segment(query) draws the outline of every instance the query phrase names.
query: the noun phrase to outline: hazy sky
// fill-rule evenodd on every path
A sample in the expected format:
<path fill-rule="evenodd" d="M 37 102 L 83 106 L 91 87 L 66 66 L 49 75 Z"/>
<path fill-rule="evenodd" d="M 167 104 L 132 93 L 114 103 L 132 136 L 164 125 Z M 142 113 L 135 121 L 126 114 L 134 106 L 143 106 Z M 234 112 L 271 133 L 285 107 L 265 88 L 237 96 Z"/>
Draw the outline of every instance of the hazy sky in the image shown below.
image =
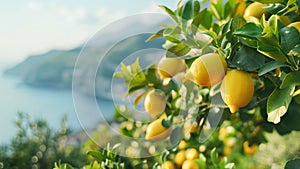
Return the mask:
<path fill-rule="evenodd" d="M 164 4 L 174 9 L 177 2 L 176 0 L 9 0 L 1 3 L 0 10 L 0 46 L 1 52 L 0 57 L 0 61 L 16 61 L 18 62 L 24 59 L 29 55 L 42 53 L 52 49 L 68 49 L 83 43 L 96 32 L 109 23 L 118 19 L 135 14 L 150 12 L 163 12 L 157 5 Z"/>

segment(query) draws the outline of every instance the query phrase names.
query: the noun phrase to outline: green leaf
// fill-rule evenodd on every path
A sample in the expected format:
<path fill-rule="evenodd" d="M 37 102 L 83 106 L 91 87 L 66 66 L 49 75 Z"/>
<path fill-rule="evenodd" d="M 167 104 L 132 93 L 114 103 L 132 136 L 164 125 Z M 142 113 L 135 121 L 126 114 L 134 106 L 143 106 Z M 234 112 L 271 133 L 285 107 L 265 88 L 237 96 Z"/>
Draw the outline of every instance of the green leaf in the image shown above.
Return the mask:
<path fill-rule="evenodd" d="M 263 66 L 263 65 L 265 62 L 265 57 L 254 49 L 246 46 L 242 46 L 236 53 L 231 62 L 233 65 L 243 70 L 247 71 L 251 71 L 256 70 Z"/>
<path fill-rule="evenodd" d="M 198 165 L 200 169 L 205 168 L 206 168 L 206 158 L 202 153 L 200 154 L 198 159 L 195 159 L 195 161 Z"/>
<path fill-rule="evenodd" d="M 288 87 L 290 88 L 300 85 L 300 71 L 296 71 L 298 72 L 292 72 L 287 74 L 283 80 L 282 85 L 281 83 L 280 89 L 282 89 Z"/>
<path fill-rule="evenodd" d="M 258 74 L 260 76 L 261 76 L 267 73 L 276 69 L 276 68 L 283 67 L 288 67 L 288 65 L 284 63 L 276 61 L 272 61 L 270 62 L 269 62 L 265 64 L 259 69 Z"/>
<path fill-rule="evenodd" d="M 87 154 L 93 157 L 99 161 L 105 161 L 106 159 L 106 157 L 101 153 L 99 151 L 91 150 L 92 151 L 88 151 Z"/>
<path fill-rule="evenodd" d="M 166 57 L 177 57 L 186 55 L 191 49 L 191 48 L 183 43 L 178 43 L 180 44 L 176 44 L 176 45 L 171 47 L 167 50 Z"/>
<path fill-rule="evenodd" d="M 183 8 L 182 17 L 183 21 L 185 20 L 186 23 L 188 20 L 193 18 L 194 14 L 193 11 L 194 13 L 193 4 L 193 0 L 188 0 L 185 4 Z"/>
<path fill-rule="evenodd" d="M 218 167 L 219 163 L 218 156 L 216 149 L 217 148 L 213 148 L 211 151 L 210 155 L 211 159 L 212 162 L 214 167 L 216 168 L 220 168 Z"/>
<path fill-rule="evenodd" d="M 145 41 L 148 42 L 152 40 L 163 36 L 164 29 L 162 29 L 160 30 L 151 36 Z"/>
<path fill-rule="evenodd" d="M 178 145 L 181 140 L 182 140 L 183 136 L 182 132 L 182 128 L 176 127 L 172 132 L 170 136 L 170 140 L 173 146 L 174 145 Z"/>
<path fill-rule="evenodd" d="M 197 31 L 200 24 L 206 28 L 207 29 L 209 29 L 211 27 L 212 19 L 212 14 L 206 9 L 205 9 L 202 11 L 193 19 L 192 24 L 192 33 L 195 34 L 196 34 Z"/>
<path fill-rule="evenodd" d="M 282 48 L 284 52 L 288 53 L 298 45 L 300 44 L 300 35 L 298 31 L 293 27 L 285 27 L 281 29 L 279 33 L 280 35 L 280 45 Z"/>
<path fill-rule="evenodd" d="M 300 163 L 300 159 L 298 158 L 299 159 L 294 159 L 287 162 L 284 169 L 299 169 Z"/>
<path fill-rule="evenodd" d="M 261 26 L 254 24 L 256 23 L 249 22 L 251 23 L 247 23 L 239 29 L 234 32 L 233 34 L 239 36 L 253 38 L 257 38 L 255 37 L 261 36 L 263 29 L 262 30 Z"/>
<path fill-rule="evenodd" d="M 300 57 L 300 44 L 299 44 L 295 46 L 288 54 L 288 55 Z"/>
<path fill-rule="evenodd" d="M 261 53 L 270 58 L 280 62 L 286 62 L 287 60 L 287 58 L 285 54 L 283 53 L 282 52 L 279 47 L 267 44 L 260 41 L 259 41 L 257 45 L 258 45 L 257 50 Z"/>
<path fill-rule="evenodd" d="M 287 87 L 282 89 L 277 88 L 272 92 L 268 99 L 267 104 L 268 121 L 271 122 L 275 123 L 273 124 L 278 124 L 280 121 L 280 119 L 287 111 L 292 98 L 292 95 L 294 91 L 295 87 L 291 88 Z"/>
<path fill-rule="evenodd" d="M 175 23 L 178 23 L 178 19 L 174 11 L 173 11 L 167 7 L 163 5 L 162 5 L 158 7 L 162 8 L 165 12 L 166 12 Z"/>
<path fill-rule="evenodd" d="M 198 15 L 200 10 L 200 2 L 198 1 L 194 1 L 194 17 Z"/>

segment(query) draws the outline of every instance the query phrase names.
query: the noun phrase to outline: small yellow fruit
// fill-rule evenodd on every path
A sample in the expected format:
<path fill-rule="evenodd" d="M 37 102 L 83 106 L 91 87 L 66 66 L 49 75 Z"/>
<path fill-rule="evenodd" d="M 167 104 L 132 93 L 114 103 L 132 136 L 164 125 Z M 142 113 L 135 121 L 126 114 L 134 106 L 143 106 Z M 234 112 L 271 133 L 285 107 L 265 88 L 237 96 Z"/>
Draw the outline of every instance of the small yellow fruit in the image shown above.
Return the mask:
<path fill-rule="evenodd" d="M 187 143 L 183 140 L 181 140 L 178 146 L 179 149 L 185 149 L 187 147 Z"/>
<path fill-rule="evenodd" d="M 250 146 L 248 141 L 245 141 L 243 144 L 244 153 L 247 155 L 252 156 L 256 153 L 258 148 L 257 144 L 253 144 Z"/>
<path fill-rule="evenodd" d="M 164 79 L 173 77 L 174 76 L 178 73 L 183 72 L 186 70 L 186 65 L 184 60 L 183 59 L 173 58 L 168 58 L 164 57 L 159 61 L 158 66 L 158 72 L 160 76 L 160 78 L 164 80 Z"/>
<path fill-rule="evenodd" d="M 233 114 L 235 112 L 240 108 L 246 106 L 251 100 L 254 94 L 254 82 L 251 76 L 251 75 L 244 71 L 238 70 L 234 69 L 236 70 L 233 70 L 229 71 L 222 82 L 220 90 L 221 91 L 221 95 L 224 101 L 228 106 L 230 110 Z"/>
<path fill-rule="evenodd" d="M 167 117 L 165 116 L 162 117 L 156 120 L 149 124 L 146 130 L 146 134 L 145 139 L 148 140 L 155 140 L 157 141 L 162 140 L 166 138 L 170 135 L 171 131 L 171 128 L 167 128 L 162 125 L 162 120 Z"/>
<path fill-rule="evenodd" d="M 299 33 L 300 31 L 300 22 L 294 22 L 292 23 L 287 26 L 292 27 L 293 27 L 297 29 Z"/>
<path fill-rule="evenodd" d="M 262 17 L 263 14 L 267 15 L 268 13 L 266 9 L 263 8 L 267 5 L 257 2 L 255 2 L 251 4 L 246 8 L 243 16 L 246 21 L 249 22 L 255 22 Z"/>
<path fill-rule="evenodd" d="M 165 97 L 161 94 L 158 93 L 153 90 L 146 95 L 144 102 L 144 107 L 147 112 L 153 117 L 155 117 L 163 112 L 166 106 L 166 101 Z"/>
<path fill-rule="evenodd" d="M 229 137 L 224 140 L 224 145 L 227 147 L 231 147 L 232 148 L 236 145 L 237 139 L 234 137 Z"/>
<path fill-rule="evenodd" d="M 236 11 L 235 15 L 243 15 L 246 8 L 246 2 L 243 0 L 236 0 L 236 4 L 238 5 Z"/>
<path fill-rule="evenodd" d="M 175 164 L 174 166 L 173 162 L 169 161 L 167 161 L 162 165 L 162 169 L 175 169 Z"/>
<path fill-rule="evenodd" d="M 214 85 L 218 83 L 222 80 L 225 75 L 227 68 L 227 64 L 224 57 L 216 53 L 210 53 L 203 55 L 195 60 L 192 64 L 189 70 L 186 75 L 186 79 L 191 80 L 198 84 L 198 85 L 205 86 L 210 86 Z"/>
<path fill-rule="evenodd" d="M 193 160 L 188 160 L 184 161 L 184 162 L 182 166 L 182 169 L 199 169 L 199 167 L 197 163 Z"/>
<path fill-rule="evenodd" d="M 225 146 L 223 150 L 223 155 L 225 156 L 229 156 L 231 154 L 232 150 L 232 148 L 227 146 Z"/>
<path fill-rule="evenodd" d="M 185 150 L 182 150 L 180 151 L 176 154 L 174 159 L 175 163 L 179 166 L 183 166 L 182 165 L 186 159 L 186 155 L 185 157 L 186 153 Z"/>
<path fill-rule="evenodd" d="M 186 159 L 191 160 L 195 159 L 199 157 L 199 153 L 198 153 L 197 149 L 193 148 L 190 148 L 186 150 Z"/>

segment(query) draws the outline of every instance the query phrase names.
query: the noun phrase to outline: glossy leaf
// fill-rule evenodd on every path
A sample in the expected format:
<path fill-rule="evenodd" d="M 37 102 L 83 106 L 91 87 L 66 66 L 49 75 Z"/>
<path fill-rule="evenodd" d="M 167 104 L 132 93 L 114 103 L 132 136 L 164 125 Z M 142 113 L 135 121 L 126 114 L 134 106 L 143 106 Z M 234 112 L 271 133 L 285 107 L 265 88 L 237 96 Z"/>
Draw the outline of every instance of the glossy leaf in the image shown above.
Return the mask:
<path fill-rule="evenodd" d="M 152 40 L 163 36 L 164 29 L 162 29 L 160 30 L 151 36 L 145 41 L 148 42 Z"/>
<path fill-rule="evenodd" d="M 243 70 L 247 71 L 251 71 L 256 70 L 263 66 L 263 65 L 265 62 L 265 57 L 254 49 L 246 46 L 243 46 L 237 51 L 231 62 L 233 65 Z"/>
<path fill-rule="evenodd" d="M 209 29 L 211 27 L 212 21 L 212 14 L 206 9 L 205 9 L 202 11 L 193 19 L 192 24 L 192 30 L 193 34 L 197 34 L 196 33 L 198 29 L 199 25 L 201 25 L 207 29 Z"/>
<path fill-rule="evenodd" d="M 289 161 L 286 163 L 286 164 L 284 169 L 299 169 L 300 163 L 300 159 L 294 159 Z"/>
<path fill-rule="evenodd" d="M 280 46 L 281 46 L 284 52 L 288 53 L 298 45 L 300 44 L 300 35 L 298 31 L 293 27 L 285 27 L 281 29 L 279 33 L 280 33 L 280 38 L 281 38 L 280 42 Z"/>
<path fill-rule="evenodd" d="M 170 17 L 173 21 L 177 23 L 178 21 L 178 19 L 174 11 L 173 11 L 167 7 L 163 5 L 161 5 L 160 8 L 162 8 Z"/>
<path fill-rule="evenodd" d="M 272 61 L 270 62 L 269 62 L 265 64 L 259 69 L 258 74 L 260 76 L 261 76 L 267 73 L 276 69 L 276 68 L 283 67 L 287 67 L 288 65 L 284 63 L 276 61 Z"/>
<path fill-rule="evenodd" d="M 287 60 L 287 58 L 285 54 L 283 53 L 282 52 L 280 48 L 276 46 L 270 45 L 267 44 L 259 41 L 257 45 L 258 45 L 257 50 L 261 53 L 270 58 L 280 62 L 286 62 Z"/>
<path fill-rule="evenodd" d="M 271 122 L 275 123 L 273 124 L 277 124 L 280 122 L 280 118 L 287 112 L 289 105 L 291 101 L 293 92 L 295 88 L 294 87 L 292 88 L 287 87 L 282 89 L 277 88 L 272 92 L 268 99 L 267 104 L 268 121 Z"/>
<path fill-rule="evenodd" d="M 292 87 L 300 85 L 300 71 L 296 72 L 292 72 L 286 75 L 280 87 L 280 89 L 287 88 L 287 87 L 292 88 Z"/>
<path fill-rule="evenodd" d="M 234 32 L 234 35 L 242 36 L 244 37 L 255 38 L 259 36 L 261 36 L 263 29 L 262 30 L 261 26 L 255 24 L 255 23 L 249 22 L 251 23 L 248 23 L 243 26 L 239 29 Z"/>
<path fill-rule="evenodd" d="M 88 151 L 88 153 L 87 154 L 91 156 L 100 161 L 105 161 L 106 157 L 101 153 L 99 151 L 91 150 L 93 151 Z"/>
<path fill-rule="evenodd" d="M 191 48 L 183 43 L 178 43 L 180 44 L 175 44 L 177 45 L 173 46 L 167 50 L 166 56 L 169 57 L 177 57 L 186 55 L 191 49 Z"/>

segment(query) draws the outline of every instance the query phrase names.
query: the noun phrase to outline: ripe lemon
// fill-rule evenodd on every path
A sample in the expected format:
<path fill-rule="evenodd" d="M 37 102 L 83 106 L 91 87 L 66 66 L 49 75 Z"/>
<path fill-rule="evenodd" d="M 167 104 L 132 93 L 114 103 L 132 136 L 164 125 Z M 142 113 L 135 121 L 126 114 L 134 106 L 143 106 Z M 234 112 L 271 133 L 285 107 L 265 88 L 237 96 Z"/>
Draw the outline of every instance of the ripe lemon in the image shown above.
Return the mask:
<path fill-rule="evenodd" d="M 224 101 L 228 106 L 231 112 L 233 113 L 237 111 L 240 107 L 243 107 L 247 105 L 251 100 L 253 96 L 254 92 L 254 82 L 251 76 L 251 75 L 244 71 L 238 70 L 234 69 L 236 70 L 233 70 L 229 71 L 222 82 L 220 90 L 221 91 L 221 95 Z"/>
<path fill-rule="evenodd" d="M 252 156 L 256 153 L 258 148 L 257 144 L 253 144 L 250 146 L 248 141 L 245 141 L 243 144 L 244 153 L 247 155 Z"/>
<path fill-rule="evenodd" d="M 144 102 L 144 107 L 147 112 L 153 117 L 155 117 L 160 114 L 165 110 L 166 104 L 166 100 L 164 96 L 161 94 L 154 91 L 156 90 L 151 90 L 146 96 Z"/>
<path fill-rule="evenodd" d="M 199 157 L 199 153 L 198 153 L 197 149 L 193 148 L 190 148 L 186 150 L 186 159 L 191 160 L 195 159 Z"/>
<path fill-rule="evenodd" d="M 268 14 L 267 10 L 263 8 L 267 5 L 257 2 L 255 2 L 251 4 L 246 8 L 243 16 L 246 21 L 249 22 L 256 22 L 261 18 L 263 14 Z"/>
<path fill-rule="evenodd" d="M 182 150 L 180 151 L 176 154 L 174 159 L 175 163 L 179 166 L 183 166 L 182 165 L 186 159 L 186 155 L 185 157 L 186 153 L 185 150 Z"/>
<path fill-rule="evenodd" d="M 174 76 L 178 73 L 183 72 L 186 70 L 186 65 L 184 60 L 183 59 L 173 58 L 168 58 L 164 57 L 159 61 L 158 66 L 158 72 L 160 76 L 160 78 L 164 80 L 164 79 L 169 78 Z"/>
<path fill-rule="evenodd" d="M 164 164 L 162 165 L 162 169 L 175 169 L 175 164 L 174 166 L 173 162 L 169 161 L 168 161 L 164 162 Z"/>
<path fill-rule="evenodd" d="M 294 22 L 292 23 L 287 26 L 292 27 L 293 27 L 297 29 L 299 33 L 300 31 L 300 22 Z"/>
<path fill-rule="evenodd" d="M 178 146 L 179 149 L 185 149 L 187 147 L 187 143 L 183 140 L 181 140 Z"/>
<path fill-rule="evenodd" d="M 162 125 L 162 120 L 167 117 L 165 116 L 162 117 L 156 120 L 149 124 L 146 130 L 145 140 L 155 140 L 157 141 L 162 140 L 166 138 L 170 135 L 171 131 L 171 128 L 167 128 Z"/>
<path fill-rule="evenodd" d="M 236 11 L 235 15 L 243 15 L 246 8 L 246 2 L 243 0 L 236 0 L 236 4 L 238 5 Z"/>
<path fill-rule="evenodd" d="M 182 169 L 199 169 L 199 167 L 197 163 L 193 160 L 188 160 L 184 161 L 184 162 L 182 166 Z"/>
<path fill-rule="evenodd" d="M 197 84 L 203 86 L 210 86 L 214 85 L 218 83 L 222 80 L 225 75 L 227 68 L 227 64 L 224 57 L 216 53 L 208 53 L 198 58 L 192 63 L 190 68 L 186 75 L 186 79 L 194 81 Z"/>

